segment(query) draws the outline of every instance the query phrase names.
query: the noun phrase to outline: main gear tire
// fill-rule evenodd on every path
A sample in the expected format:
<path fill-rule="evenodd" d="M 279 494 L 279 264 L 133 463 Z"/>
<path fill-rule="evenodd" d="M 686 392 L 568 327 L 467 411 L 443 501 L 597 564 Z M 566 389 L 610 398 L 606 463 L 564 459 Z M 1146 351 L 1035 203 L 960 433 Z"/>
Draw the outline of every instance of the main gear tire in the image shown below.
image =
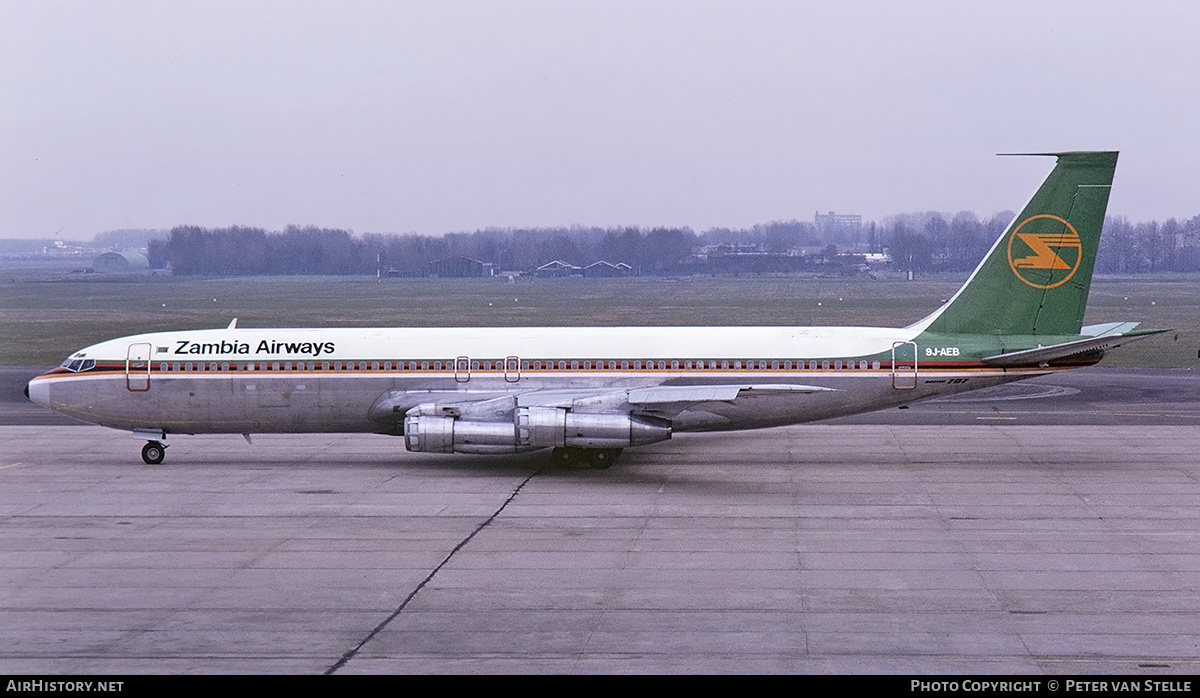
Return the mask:
<path fill-rule="evenodd" d="M 147 465 L 157 465 L 162 463 L 165 457 L 166 446 L 160 442 L 151 440 L 146 443 L 143 447 L 141 453 L 142 458 Z"/>
<path fill-rule="evenodd" d="M 592 468 L 597 469 L 607 469 L 612 466 L 621 453 L 621 449 L 596 449 L 588 451 L 588 461 Z"/>

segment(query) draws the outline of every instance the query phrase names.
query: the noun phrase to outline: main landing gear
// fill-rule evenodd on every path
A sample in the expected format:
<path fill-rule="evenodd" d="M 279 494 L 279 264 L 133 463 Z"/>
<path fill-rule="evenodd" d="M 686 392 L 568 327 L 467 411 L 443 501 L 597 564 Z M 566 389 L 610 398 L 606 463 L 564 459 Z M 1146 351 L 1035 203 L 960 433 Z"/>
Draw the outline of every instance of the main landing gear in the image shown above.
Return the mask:
<path fill-rule="evenodd" d="M 141 453 L 144 462 L 149 465 L 157 465 L 162 463 L 165 457 L 165 451 L 167 446 L 160 442 L 155 440 L 149 440 L 143 447 Z"/>
<path fill-rule="evenodd" d="M 552 462 L 561 467 L 568 467 L 577 463 L 585 463 L 595 469 L 607 469 L 614 463 L 621 453 L 621 449 L 587 449 L 571 447 L 561 447 L 553 449 L 551 456 Z"/>

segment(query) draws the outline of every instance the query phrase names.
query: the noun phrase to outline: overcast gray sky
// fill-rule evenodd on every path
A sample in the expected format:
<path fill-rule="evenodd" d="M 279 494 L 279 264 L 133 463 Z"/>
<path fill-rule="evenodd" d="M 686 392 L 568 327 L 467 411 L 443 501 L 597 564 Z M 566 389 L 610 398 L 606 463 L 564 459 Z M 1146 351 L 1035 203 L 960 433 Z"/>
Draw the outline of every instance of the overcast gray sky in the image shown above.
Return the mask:
<path fill-rule="evenodd" d="M 291 223 L 350 228 L 358 232 L 444 233 L 488 226 L 629 225 L 746 226 L 775 219 L 810 219 L 817 208 L 877 218 L 901 211 L 970 209 L 982 215 L 1018 207 L 1036 187 L 1052 161 L 993 157 L 999 151 L 1122 150 L 1110 212 L 1139 221 L 1200 214 L 1200 2 L 705 2 L 678 0 L 623 2 L 262 2 L 63 2 L 0 0 L 0 237 L 49 237 L 84 238 L 108 229 L 241 224 L 277 229 Z"/>

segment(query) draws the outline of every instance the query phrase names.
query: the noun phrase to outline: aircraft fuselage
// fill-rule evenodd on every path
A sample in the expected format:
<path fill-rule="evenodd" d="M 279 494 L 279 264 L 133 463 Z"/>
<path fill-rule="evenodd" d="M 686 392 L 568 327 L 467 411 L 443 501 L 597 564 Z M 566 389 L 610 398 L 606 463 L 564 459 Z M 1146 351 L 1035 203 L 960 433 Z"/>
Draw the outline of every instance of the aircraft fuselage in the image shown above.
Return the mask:
<path fill-rule="evenodd" d="M 368 432 L 399 434 L 402 413 L 423 403 L 471 403 L 511 396 L 560 404 L 570 392 L 570 409 L 579 412 L 632 409 L 609 396 L 652 386 L 813 386 L 824 390 L 792 394 L 783 389 L 745 392 L 739 399 L 703 401 L 673 412 L 668 404 L 634 410 L 647 415 L 668 414 L 674 431 L 728 430 L 778 426 L 867 411 L 1039 375 L 1051 369 L 1008 369 L 984 366 L 978 356 L 994 349 L 993 343 L 943 341 L 937 346 L 918 346 L 910 330 L 882 328 L 726 327 L 716 328 L 623 328 L 339 329 L 211 330 L 140 335 L 106 342 L 78 352 L 61 367 L 31 382 L 31 398 L 66 414 L 114 428 L 169 433 Z M 383 414 L 376 405 L 390 391 L 408 395 L 408 404 L 393 402 Z M 91 362 L 87 369 L 71 371 L 70 363 Z"/>

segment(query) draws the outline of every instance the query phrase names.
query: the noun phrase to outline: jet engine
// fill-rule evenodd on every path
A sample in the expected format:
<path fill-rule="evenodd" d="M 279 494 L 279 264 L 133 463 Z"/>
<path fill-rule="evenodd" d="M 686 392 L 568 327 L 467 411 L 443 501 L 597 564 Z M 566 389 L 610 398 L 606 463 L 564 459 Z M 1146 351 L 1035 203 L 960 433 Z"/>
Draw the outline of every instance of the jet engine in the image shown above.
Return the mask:
<path fill-rule="evenodd" d="M 649 416 L 607 413 L 578 413 L 556 407 L 520 407 L 515 409 L 513 421 L 474 421 L 451 416 L 423 414 L 420 406 L 409 411 L 403 424 L 406 449 L 414 452 L 496 454 L 522 452 L 547 448 L 616 449 L 653 443 L 671 438 L 671 425 L 667 421 Z"/>

